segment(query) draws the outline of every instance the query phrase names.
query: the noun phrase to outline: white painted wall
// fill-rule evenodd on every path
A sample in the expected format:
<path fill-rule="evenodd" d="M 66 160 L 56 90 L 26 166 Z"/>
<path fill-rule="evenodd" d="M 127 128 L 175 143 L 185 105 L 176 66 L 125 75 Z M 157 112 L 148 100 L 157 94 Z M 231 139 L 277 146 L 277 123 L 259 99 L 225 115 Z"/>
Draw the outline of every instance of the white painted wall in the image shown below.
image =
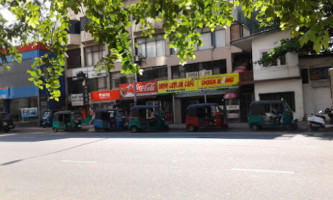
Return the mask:
<path fill-rule="evenodd" d="M 309 80 L 309 83 L 303 84 L 302 89 L 303 87 L 304 110 L 305 115 L 308 115 L 312 113 L 317 113 L 321 109 L 332 106 L 332 97 L 329 79 L 325 80 L 319 80 L 313 81 Z M 302 58 L 298 61 L 301 69 L 307 69 L 333 66 L 333 56 L 328 56 L 326 57 L 322 57 Z"/>
<path fill-rule="evenodd" d="M 261 80 L 274 79 L 290 77 L 298 77 L 300 74 L 298 65 L 299 63 L 298 58 L 298 54 L 292 53 L 286 53 L 286 65 L 281 65 L 266 67 L 262 67 L 264 66 L 254 63 L 253 66 L 253 70 L 254 80 Z M 253 62 L 258 61 L 261 57 L 263 52 L 268 52 L 275 47 L 279 45 L 279 40 L 286 38 L 290 38 L 290 31 L 282 31 L 278 32 L 275 32 L 267 35 L 263 35 L 252 40 L 252 56 Z"/>
<path fill-rule="evenodd" d="M 299 121 L 303 120 L 304 114 L 303 94 L 302 87 L 302 83 L 301 79 L 294 79 L 290 80 L 272 81 L 267 82 L 255 83 L 255 100 L 260 100 L 259 98 L 259 94 L 268 93 L 289 92 L 294 92 L 295 94 L 295 108 L 294 117 L 298 119 Z"/>

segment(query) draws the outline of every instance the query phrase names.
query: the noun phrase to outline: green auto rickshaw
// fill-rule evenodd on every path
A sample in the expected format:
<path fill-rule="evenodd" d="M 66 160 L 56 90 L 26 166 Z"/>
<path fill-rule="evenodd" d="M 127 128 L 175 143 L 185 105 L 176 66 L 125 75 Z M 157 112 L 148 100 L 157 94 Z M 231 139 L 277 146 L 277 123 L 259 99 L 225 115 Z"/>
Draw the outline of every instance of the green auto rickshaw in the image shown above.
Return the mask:
<path fill-rule="evenodd" d="M 52 125 L 53 131 L 57 132 L 58 130 L 71 131 L 82 130 L 82 114 L 80 111 L 64 110 L 66 111 L 61 111 L 54 113 L 53 119 L 53 123 Z"/>
<path fill-rule="evenodd" d="M 130 115 L 129 119 L 128 128 L 134 133 L 138 131 L 149 130 L 163 130 L 168 131 L 169 129 L 169 125 L 167 124 L 165 115 L 162 114 L 158 106 L 146 105 L 136 105 L 138 106 L 133 106 L 130 111 Z"/>
<path fill-rule="evenodd" d="M 263 101 L 255 101 L 250 104 L 250 109 L 248 119 L 248 123 L 251 129 L 255 131 L 264 128 L 289 128 L 293 130 L 297 129 L 297 119 L 294 119 L 292 110 L 286 102 L 282 100 L 265 100 Z"/>

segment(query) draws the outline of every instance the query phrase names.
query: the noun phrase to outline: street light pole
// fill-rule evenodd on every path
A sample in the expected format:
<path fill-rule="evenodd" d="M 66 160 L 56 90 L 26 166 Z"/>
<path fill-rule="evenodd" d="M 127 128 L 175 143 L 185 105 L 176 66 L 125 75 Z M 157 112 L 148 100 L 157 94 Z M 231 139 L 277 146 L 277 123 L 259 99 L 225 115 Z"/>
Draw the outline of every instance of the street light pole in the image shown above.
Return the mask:
<path fill-rule="evenodd" d="M 132 59 L 133 61 L 135 57 L 134 56 L 135 49 L 134 46 L 134 40 L 133 31 L 132 14 L 130 14 L 130 18 L 129 19 L 131 24 L 130 31 L 130 35 L 132 50 L 132 55 L 133 59 Z M 137 77 L 137 73 L 134 73 L 134 78 L 133 76 L 134 84 L 133 82 L 134 96 L 134 105 L 138 104 L 137 103 L 136 87 Z M 128 0 L 127 3 L 128 1 L 128 6 L 130 5 L 130 1 Z"/>

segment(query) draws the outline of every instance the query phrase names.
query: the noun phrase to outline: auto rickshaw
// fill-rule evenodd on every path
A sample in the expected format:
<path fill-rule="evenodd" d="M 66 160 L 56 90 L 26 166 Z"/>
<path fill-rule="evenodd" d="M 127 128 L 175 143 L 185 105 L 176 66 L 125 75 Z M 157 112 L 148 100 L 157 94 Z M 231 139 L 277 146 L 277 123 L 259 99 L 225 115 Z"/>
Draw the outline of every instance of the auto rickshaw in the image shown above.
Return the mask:
<path fill-rule="evenodd" d="M 0 130 L 6 132 L 6 133 L 10 131 L 10 129 L 16 128 L 15 127 L 15 126 L 13 122 L 13 119 L 12 119 L 10 114 L 5 112 L 0 112 Z"/>
<path fill-rule="evenodd" d="M 221 108 L 217 104 L 213 103 L 205 103 L 203 104 L 197 104 L 191 105 L 187 107 L 186 116 L 186 127 L 188 131 L 195 131 L 199 129 L 200 128 L 227 128 L 228 124 L 225 118 L 225 115 Z"/>
<path fill-rule="evenodd" d="M 130 111 L 130 114 L 128 128 L 134 133 L 138 131 L 147 130 L 163 130 L 168 131 L 169 129 L 169 125 L 167 124 L 165 115 L 162 114 L 158 106 L 148 105 L 136 105 L 138 106 L 133 106 Z"/>
<path fill-rule="evenodd" d="M 265 100 L 267 101 L 255 101 L 250 104 L 250 109 L 248 119 L 248 123 L 251 129 L 255 131 L 264 128 L 280 128 L 284 127 L 293 130 L 297 129 L 298 125 L 297 126 L 298 120 L 293 118 L 293 113 L 286 101 L 280 100 L 269 100 L 271 101 Z"/>
<path fill-rule="evenodd" d="M 102 130 L 107 131 L 113 129 L 120 129 L 125 128 L 126 118 L 123 114 L 121 110 L 117 109 L 104 109 L 102 110 L 97 110 L 95 114 L 94 127 L 95 131 L 99 131 Z"/>
<path fill-rule="evenodd" d="M 41 124 L 43 128 L 50 127 L 52 127 L 53 118 L 52 113 L 52 111 L 45 111 L 43 115 Z"/>
<path fill-rule="evenodd" d="M 57 132 L 59 130 L 69 131 L 82 130 L 82 114 L 80 111 L 76 111 L 66 110 L 64 111 L 59 111 L 55 113 L 54 114 L 53 119 L 53 123 L 52 125 L 53 131 Z"/>

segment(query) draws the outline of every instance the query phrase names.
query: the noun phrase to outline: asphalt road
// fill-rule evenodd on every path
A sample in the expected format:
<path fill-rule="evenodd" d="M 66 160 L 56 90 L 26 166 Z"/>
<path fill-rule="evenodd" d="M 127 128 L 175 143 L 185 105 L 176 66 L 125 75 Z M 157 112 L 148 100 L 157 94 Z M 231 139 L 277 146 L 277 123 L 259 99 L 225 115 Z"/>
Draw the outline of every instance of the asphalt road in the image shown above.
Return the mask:
<path fill-rule="evenodd" d="M 184 132 L 179 130 L 168 133 L 143 133 L 133 134 L 126 132 L 108 133 L 74 132 L 68 133 L 60 132 L 56 133 L 46 132 L 15 132 L 8 134 L 0 134 L 0 200 L 26 200 L 53 199 L 57 200 L 106 199 L 144 199 L 197 200 L 222 199 L 264 199 L 322 199 L 333 200 L 333 135 L 327 132 L 309 136 L 304 132 L 268 131 L 261 131 L 257 133 L 239 130 L 227 132 L 209 131 L 192 133 Z"/>

